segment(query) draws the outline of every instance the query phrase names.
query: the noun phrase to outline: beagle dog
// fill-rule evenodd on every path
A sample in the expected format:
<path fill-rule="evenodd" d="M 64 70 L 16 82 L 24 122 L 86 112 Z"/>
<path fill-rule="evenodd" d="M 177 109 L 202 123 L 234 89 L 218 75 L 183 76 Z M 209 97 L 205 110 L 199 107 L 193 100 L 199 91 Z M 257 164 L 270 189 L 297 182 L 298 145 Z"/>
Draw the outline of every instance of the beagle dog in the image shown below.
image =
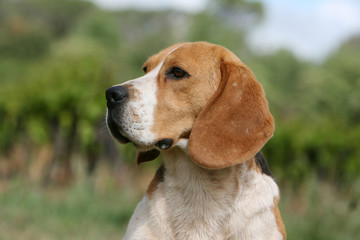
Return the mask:
<path fill-rule="evenodd" d="M 286 233 L 278 208 L 279 190 L 260 151 L 266 142 L 272 137 L 274 130 L 274 120 L 270 113 L 263 89 L 249 68 L 237 57 L 224 47 L 204 42 L 176 44 L 161 51 L 147 60 L 143 66 L 145 76 L 111 87 L 106 91 L 107 105 L 106 122 L 112 136 L 121 143 L 132 142 L 138 150 L 137 163 L 153 160 L 162 152 L 163 162 L 149 186 L 146 194 L 136 208 L 128 226 L 124 239 L 129 240 L 163 240 L 180 239 L 203 240 L 214 239 L 218 240 L 239 239 L 243 240 L 286 239 Z"/>

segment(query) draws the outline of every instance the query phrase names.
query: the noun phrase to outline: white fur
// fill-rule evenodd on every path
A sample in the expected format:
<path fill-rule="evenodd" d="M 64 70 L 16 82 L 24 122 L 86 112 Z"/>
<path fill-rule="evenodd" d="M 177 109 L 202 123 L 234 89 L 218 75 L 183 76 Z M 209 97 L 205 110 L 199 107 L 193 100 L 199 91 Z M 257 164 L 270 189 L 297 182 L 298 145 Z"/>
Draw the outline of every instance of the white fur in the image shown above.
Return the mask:
<path fill-rule="evenodd" d="M 198 166 L 182 151 L 174 148 L 170 153 L 164 155 L 165 174 L 164 181 L 159 183 L 156 190 L 152 193 L 151 197 L 145 196 L 138 205 L 130 222 L 124 240 L 156 239 L 161 240 L 172 239 L 187 240 L 230 239 L 235 240 L 282 239 L 282 236 L 278 230 L 275 217 L 272 211 L 274 204 L 274 198 L 279 198 L 279 189 L 272 178 L 252 169 L 248 169 L 247 165 L 243 164 L 220 170 L 207 170 Z"/>
<path fill-rule="evenodd" d="M 163 63 L 162 61 L 159 65 L 147 74 L 142 77 L 132 80 L 125 82 L 127 83 L 122 84 L 131 88 L 133 92 L 133 96 L 131 96 L 134 100 L 128 101 L 124 108 L 122 115 L 124 118 L 119 125 L 123 134 L 133 141 L 140 145 L 145 145 L 145 146 L 153 144 L 156 139 L 155 134 L 151 130 L 153 125 L 154 117 L 154 110 L 156 106 L 157 102 L 156 94 L 157 90 L 157 81 L 156 81 L 158 74 Z"/>

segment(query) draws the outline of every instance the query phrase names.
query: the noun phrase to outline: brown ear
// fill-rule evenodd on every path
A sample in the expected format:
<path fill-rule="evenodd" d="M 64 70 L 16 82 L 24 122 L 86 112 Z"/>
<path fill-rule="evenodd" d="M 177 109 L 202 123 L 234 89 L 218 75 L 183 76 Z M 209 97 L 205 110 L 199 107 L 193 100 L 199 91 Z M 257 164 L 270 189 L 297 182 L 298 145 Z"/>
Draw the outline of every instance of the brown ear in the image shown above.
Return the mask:
<path fill-rule="evenodd" d="M 262 87 L 248 67 L 240 62 L 223 62 L 221 65 L 221 80 L 220 85 L 214 95 L 205 108 L 199 115 L 194 124 L 189 140 L 189 152 L 192 159 L 201 166 L 211 169 L 216 169 L 228 167 L 237 164 L 241 163 L 253 157 L 264 145 L 273 134 L 274 130 L 274 123 L 273 118 L 269 111 L 268 104 Z"/>

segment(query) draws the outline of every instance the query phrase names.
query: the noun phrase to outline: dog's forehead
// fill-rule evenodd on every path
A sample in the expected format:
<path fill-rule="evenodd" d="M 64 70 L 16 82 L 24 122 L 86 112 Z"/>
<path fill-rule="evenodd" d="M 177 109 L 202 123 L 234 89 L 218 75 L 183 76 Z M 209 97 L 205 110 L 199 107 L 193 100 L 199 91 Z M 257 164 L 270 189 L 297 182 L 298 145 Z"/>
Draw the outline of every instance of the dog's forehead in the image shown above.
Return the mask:
<path fill-rule="evenodd" d="M 167 56 L 173 51 L 177 48 L 178 48 L 184 45 L 186 43 L 178 43 L 180 44 L 175 44 L 163 50 L 162 50 L 156 54 L 153 55 L 147 59 L 143 65 L 143 68 L 152 69 L 154 68 L 165 59 L 166 55 Z"/>
<path fill-rule="evenodd" d="M 143 67 L 145 67 L 149 70 L 153 69 L 159 64 L 166 61 L 175 62 L 187 62 L 200 61 L 205 65 L 209 62 L 218 62 L 221 58 L 218 56 L 222 55 L 227 50 L 217 45 L 212 44 L 204 42 L 186 43 L 181 43 L 175 44 L 167 48 L 152 56 L 144 63 Z"/>

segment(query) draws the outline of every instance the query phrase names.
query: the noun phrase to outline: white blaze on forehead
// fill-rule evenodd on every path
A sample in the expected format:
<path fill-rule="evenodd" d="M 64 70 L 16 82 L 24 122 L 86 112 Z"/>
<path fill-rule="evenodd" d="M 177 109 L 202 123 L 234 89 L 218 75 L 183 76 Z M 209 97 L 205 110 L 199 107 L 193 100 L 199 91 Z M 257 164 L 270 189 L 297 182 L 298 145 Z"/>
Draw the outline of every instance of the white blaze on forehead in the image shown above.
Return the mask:
<path fill-rule="evenodd" d="M 151 131 L 154 121 L 154 114 L 157 103 L 157 81 L 158 75 L 166 57 L 180 47 L 178 47 L 169 52 L 159 64 L 155 68 L 145 75 L 139 78 L 125 82 L 123 85 L 127 86 L 129 90 L 130 96 L 129 100 L 124 107 L 122 114 L 122 121 L 119 123 L 122 134 L 127 137 L 135 143 L 139 145 L 148 146 L 154 144 L 158 140 L 156 134 Z"/>
<path fill-rule="evenodd" d="M 126 104 L 123 114 L 123 120 L 121 125 L 122 133 L 128 137 L 136 143 L 143 145 L 150 145 L 156 140 L 156 136 L 152 133 L 151 128 L 153 124 L 154 120 L 154 110 L 157 103 L 157 99 L 156 95 L 157 89 L 157 78 L 158 74 L 163 62 L 161 62 L 157 67 L 147 74 L 145 76 L 126 82 L 125 85 L 128 85 L 130 89 L 134 89 L 133 94 L 130 99 Z"/>

